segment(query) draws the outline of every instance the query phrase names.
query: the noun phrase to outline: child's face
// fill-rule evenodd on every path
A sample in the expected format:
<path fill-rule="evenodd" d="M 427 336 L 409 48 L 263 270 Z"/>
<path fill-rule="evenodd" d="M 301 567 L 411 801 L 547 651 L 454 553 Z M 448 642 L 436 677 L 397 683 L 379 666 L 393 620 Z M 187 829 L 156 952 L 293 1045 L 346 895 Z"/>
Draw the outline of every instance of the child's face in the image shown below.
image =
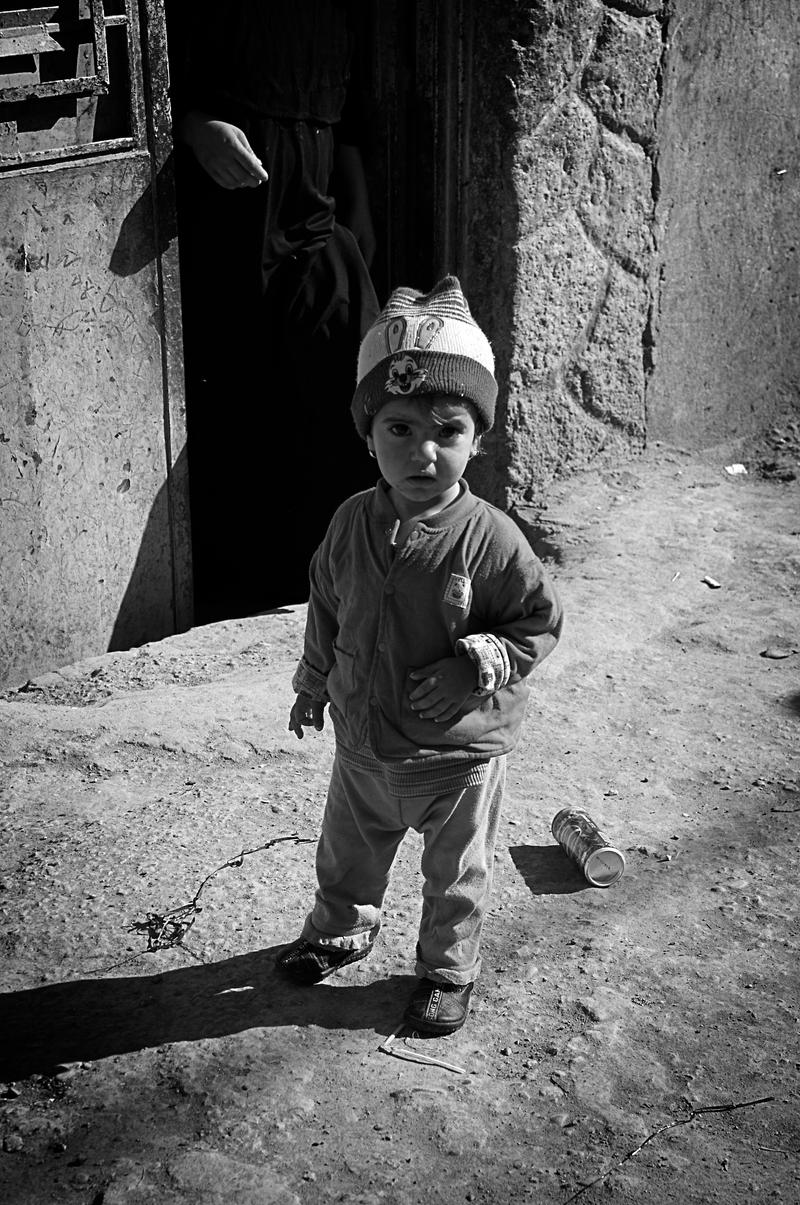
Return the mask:
<path fill-rule="evenodd" d="M 430 513 L 447 505 L 458 496 L 460 480 L 467 464 L 478 448 L 474 412 L 469 404 L 455 398 L 430 396 L 424 400 L 392 399 L 381 408 L 373 420 L 367 443 L 376 458 L 382 475 L 389 485 L 395 506 L 402 518 L 409 518 L 424 511 Z"/>

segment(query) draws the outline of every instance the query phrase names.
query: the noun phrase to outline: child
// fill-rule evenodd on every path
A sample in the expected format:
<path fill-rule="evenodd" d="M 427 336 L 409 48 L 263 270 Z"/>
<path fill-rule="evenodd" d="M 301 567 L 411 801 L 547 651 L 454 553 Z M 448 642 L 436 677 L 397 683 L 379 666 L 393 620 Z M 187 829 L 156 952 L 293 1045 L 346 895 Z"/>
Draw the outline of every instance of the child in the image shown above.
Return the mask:
<path fill-rule="evenodd" d="M 288 728 L 302 739 L 304 725 L 322 730 L 328 703 L 337 745 L 316 860 L 318 885 L 315 902 L 300 937 L 277 956 L 276 966 L 302 983 L 314 983 L 369 954 L 380 928 L 380 912 L 395 855 L 409 827 L 423 835 L 423 902 L 416 954 L 417 985 L 403 1018 L 417 1033 L 448 1035 L 463 1025 L 480 966 L 479 941 L 491 891 L 494 847 L 505 780 L 506 754 L 516 745 L 528 694 L 527 676 L 555 647 L 562 623 L 560 602 L 543 568 L 512 519 L 470 492 L 461 475 L 493 422 L 497 388 L 490 345 L 472 317 L 456 277 L 448 276 L 426 294 L 406 288 L 396 290 L 361 344 L 352 414 L 383 476 L 375 487 L 342 503 L 313 559 L 304 651 L 292 683 L 296 693 Z"/>

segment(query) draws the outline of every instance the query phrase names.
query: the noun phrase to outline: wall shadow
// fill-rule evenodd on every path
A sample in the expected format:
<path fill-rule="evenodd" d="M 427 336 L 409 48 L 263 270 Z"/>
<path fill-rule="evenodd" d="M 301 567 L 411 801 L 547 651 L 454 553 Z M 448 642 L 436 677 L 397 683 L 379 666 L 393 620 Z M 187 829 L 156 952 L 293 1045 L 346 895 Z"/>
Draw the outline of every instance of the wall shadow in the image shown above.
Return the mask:
<path fill-rule="evenodd" d="M 145 524 L 135 562 L 114 623 L 107 650 L 111 652 L 130 649 L 187 629 L 192 622 L 189 576 L 188 535 L 183 533 L 179 517 L 171 512 L 170 493 L 177 499 L 185 498 L 188 492 L 188 473 L 187 452 L 184 447 L 170 471 L 170 476 L 156 493 Z M 182 588 L 188 597 L 177 598 L 175 592 Z"/>
<path fill-rule="evenodd" d="M 539 514 L 534 508 L 523 506 L 514 506 L 509 513 L 528 541 L 536 556 L 544 562 L 553 562 L 558 565 L 563 564 L 564 554 L 560 544 L 558 534 L 542 522 Z"/>
<path fill-rule="evenodd" d="M 147 976 L 83 979 L 0 995 L 0 1032 L 3 1036 L 0 1058 L 0 1081 L 20 1081 L 32 1075 L 52 1073 L 59 1064 L 85 1062 L 171 1043 L 226 1036 L 253 1028 L 288 1025 L 315 1026 L 332 1029 L 370 1029 L 381 1036 L 386 1034 L 387 1018 L 400 1017 L 413 976 L 394 975 L 366 986 L 306 987 L 293 984 L 274 970 L 273 959 L 280 945 L 222 961 Z"/>
<path fill-rule="evenodd" d="M 580 868 L 573 862 L 559 845 L 545 846 L 513 846 L 508 849 L 514 863 L 530 891 L 535 895 L 566 894 L 591 889 Z"/>
<path fill-rule="evenodd" d="M 157 174 L 154 186 L 148 185 L 126 216 L 121 225 L 118 237 L 109 262 L 109 268 L 114 275 L 124 277 L 134 275 L 166 251 L 178 235 L 177 218 L 174 203 L 172 199 L 174 187 L 174 157 L 170 153 Z M 154 214 L 159 217 L 154 224 Z"/>

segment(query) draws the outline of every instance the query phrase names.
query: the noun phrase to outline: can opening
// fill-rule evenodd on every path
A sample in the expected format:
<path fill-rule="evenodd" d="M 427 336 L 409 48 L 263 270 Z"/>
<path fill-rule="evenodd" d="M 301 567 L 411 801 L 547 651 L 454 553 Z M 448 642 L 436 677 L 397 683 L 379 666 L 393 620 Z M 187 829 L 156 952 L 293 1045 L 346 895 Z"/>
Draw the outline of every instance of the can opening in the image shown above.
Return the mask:
<path fill-rule="evenodd" d="M 584 874 L 587 880 L 595 886 L 602 887 L 610 886 L 622 877 L 625 867 L 625 859 L 621 852 L 612 848 L 604 848 L 591 854 L 584 865 Z"/>

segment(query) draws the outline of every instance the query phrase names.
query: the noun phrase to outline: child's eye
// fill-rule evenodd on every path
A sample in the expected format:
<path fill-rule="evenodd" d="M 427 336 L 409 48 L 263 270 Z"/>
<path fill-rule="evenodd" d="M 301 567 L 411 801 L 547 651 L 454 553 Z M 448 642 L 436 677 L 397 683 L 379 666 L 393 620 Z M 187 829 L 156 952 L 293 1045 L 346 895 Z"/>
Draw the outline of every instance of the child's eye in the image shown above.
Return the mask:
<path fill-rule="evenodd" d="M 450 442 L 459 437 L 463 434 L 461 427 L 446 425 L 441 428 L 441 439 Z"/>
<path fill-rule="evenodd" d="M 409 427 L 403 423 L 397 422 L 391 424 L 388 428 L 391 434 L 400 437 L 406 437 L 409 433 Z"/>

